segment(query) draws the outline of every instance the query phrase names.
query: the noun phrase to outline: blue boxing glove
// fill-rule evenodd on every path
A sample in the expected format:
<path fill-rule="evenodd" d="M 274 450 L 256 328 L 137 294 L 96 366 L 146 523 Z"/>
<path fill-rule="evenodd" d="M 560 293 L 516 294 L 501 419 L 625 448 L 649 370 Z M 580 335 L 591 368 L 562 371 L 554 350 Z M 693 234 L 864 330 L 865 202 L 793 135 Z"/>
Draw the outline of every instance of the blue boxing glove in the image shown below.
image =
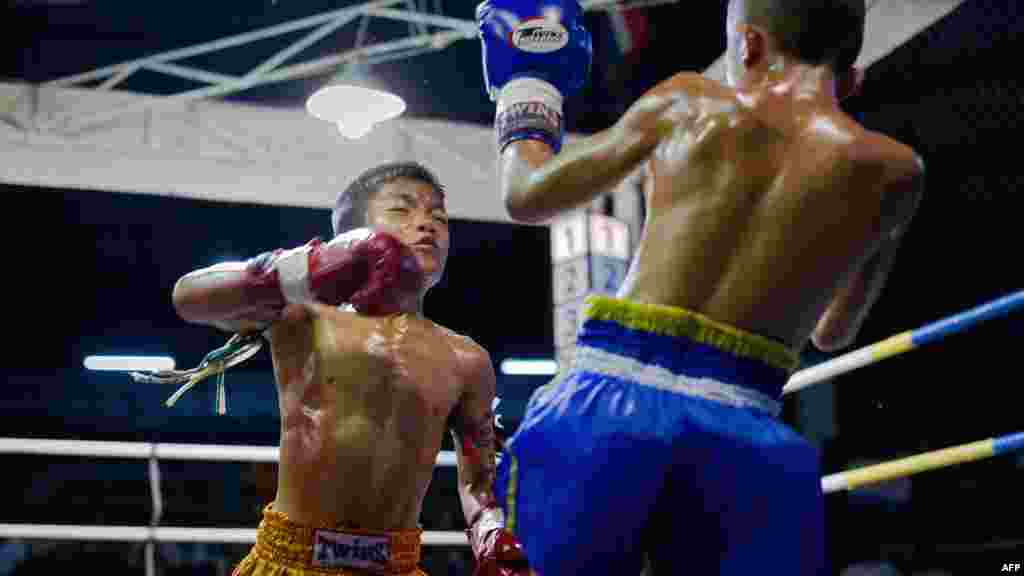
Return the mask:
<path fill-rule="evenodd" d="M 500 151 L 512 142 L 523 139 L 535 139 L 548 143 L 556 153 L 560 150 L 564 132 L 562 109 L 563 99 L 580 91 L 589 74 L 592 54 L 591 36 L 584 26 L 584 13 L 577 0 L 486 0 L 477 6 L 476 16 L 481 40 L 485 86 L 490 99 L 497 103 L 495 126 Z"/>

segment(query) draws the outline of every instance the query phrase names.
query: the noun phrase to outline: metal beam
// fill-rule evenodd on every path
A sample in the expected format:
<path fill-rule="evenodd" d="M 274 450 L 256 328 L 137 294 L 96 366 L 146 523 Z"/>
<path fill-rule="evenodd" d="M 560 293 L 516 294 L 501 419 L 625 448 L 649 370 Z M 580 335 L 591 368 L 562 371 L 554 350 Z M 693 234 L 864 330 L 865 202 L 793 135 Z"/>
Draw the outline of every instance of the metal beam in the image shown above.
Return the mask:
<path fill-rule="evenodd" d="M 348 61 L 359 61 L 386 53 L 422 47 L 423 52 L 442 49 L 463 36 L 461 32 L 445 31 L 384 42 L 282 68 L 260 76 L 238 78 L 222 83 L 162 97 L 152 97 L 134 101 L 129 105 L 84 115 L 64 114 L 37 125 L 40 131 L 56 130 L 70 134 L 92 126 L 112 120 L 122 115 L 143 111 L 152 108 L 226 95 L 257 86 L 299 79 L 324 73 Z"/>
<path fill-rule="evenodd" d="M 49 81 L 43 85 L 67 87 L 97 80 L 119 72 L 124 68 L 137 67 L 153 62 L 165 62 L 184 59 L 198 55 L 244 45 L 257 41 L 320 25 L 350 14 L 360 14 L 371 8 L 384 7 L 399 3 L 403 0 L 377 0 L 360 5 L 344 8 L 257 30 L 204 43 L 140 58 L 78 74 Z"/>
<path fill-rule="evenodd" d="M 245 75 L 249 78 L 256 77 L 270 71 L 305 49 L 333 33 L 359 16 L 355 14 L 349 14 L 322 25 L 321 27 L 296 42 L 273 55 Z"/>
<path fill-rule="evenodd" d="M 399 20 L 413 23 L 426 24 L 461 31 L 468 38 L 475 38 L 477 34 L 477 23 L 473 21 L 406 10 L 399 10 L 384 8 L 375 8 L 366 10 L 367 15 L 383 18 Z"/>
<path fill-rule="evenodd" d="M 215 84 L 237 81 L 238 77 L 218 73 L 214 73 L 192 67 L 185 66 L 164 62 L 152 62 L 142 67 L 145 69 L 202 83 Z"/>

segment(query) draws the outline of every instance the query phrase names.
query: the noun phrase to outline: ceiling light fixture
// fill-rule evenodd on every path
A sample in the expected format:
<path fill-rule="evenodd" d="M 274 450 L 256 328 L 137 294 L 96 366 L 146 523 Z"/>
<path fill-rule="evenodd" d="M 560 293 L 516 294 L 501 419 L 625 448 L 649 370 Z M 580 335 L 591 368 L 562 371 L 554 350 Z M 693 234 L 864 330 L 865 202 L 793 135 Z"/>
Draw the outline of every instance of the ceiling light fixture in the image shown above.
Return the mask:
<path fill-rule="evenodd" d="M 306 102 L 307 111 L 314 117 L 334 123 L 342 135 L 350 139 L 358 139 L 369 133 L 376 124 L 397 117 L 404 112 L 406 105 L 403 99 L 393 93 L 347 84 L 333 84 L 317 90 Z"/>

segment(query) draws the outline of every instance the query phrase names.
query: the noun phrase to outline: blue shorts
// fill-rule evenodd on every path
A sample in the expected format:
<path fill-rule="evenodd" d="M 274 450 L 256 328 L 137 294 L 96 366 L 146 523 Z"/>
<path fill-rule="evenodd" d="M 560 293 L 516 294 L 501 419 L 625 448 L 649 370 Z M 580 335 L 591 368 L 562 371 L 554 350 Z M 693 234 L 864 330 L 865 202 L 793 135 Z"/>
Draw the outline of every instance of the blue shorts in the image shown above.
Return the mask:
<path fill-rule="evenodd" d="M 777 419 L 782 389 L 798 358 L 779 343 L 726 326 L 681 309 L 632 303 L 605 297 L 589 297 L 573 364 L 532 395 L 520 426 L 505 446 L 494 489 L 505 510 L 507 526 L 522 541 L 532 565 L 540 576 L 596 574 L 638 575 L 646 557 L 657 573 L 743 575 L 768 573 L 795 576 L 825 574 L 824 517 L 818 452 L 811 444 Z"/>

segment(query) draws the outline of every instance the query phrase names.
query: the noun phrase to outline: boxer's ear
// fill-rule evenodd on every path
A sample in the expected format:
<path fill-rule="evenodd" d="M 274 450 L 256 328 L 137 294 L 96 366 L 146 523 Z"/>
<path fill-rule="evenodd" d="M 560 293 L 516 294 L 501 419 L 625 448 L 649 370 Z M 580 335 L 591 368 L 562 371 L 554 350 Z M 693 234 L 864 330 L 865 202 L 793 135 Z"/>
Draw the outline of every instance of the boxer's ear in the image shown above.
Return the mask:
<path fill-rule="evenodd" d="M 745 27 L 742 33 L 742 38 L 740 48 L 740 59 L 746 69 L 752 69 L 758 66 L 762 60 L 766 57 L 766 44 L 764 36 L 757 30 L 752 27 Z"/>
<path fill-rule="evenodd" d="M 855 67 L 851 67 L 837 77 L 836 96 L 841 101 L 859 94 L 865 77 L 865 70 Z"/>

